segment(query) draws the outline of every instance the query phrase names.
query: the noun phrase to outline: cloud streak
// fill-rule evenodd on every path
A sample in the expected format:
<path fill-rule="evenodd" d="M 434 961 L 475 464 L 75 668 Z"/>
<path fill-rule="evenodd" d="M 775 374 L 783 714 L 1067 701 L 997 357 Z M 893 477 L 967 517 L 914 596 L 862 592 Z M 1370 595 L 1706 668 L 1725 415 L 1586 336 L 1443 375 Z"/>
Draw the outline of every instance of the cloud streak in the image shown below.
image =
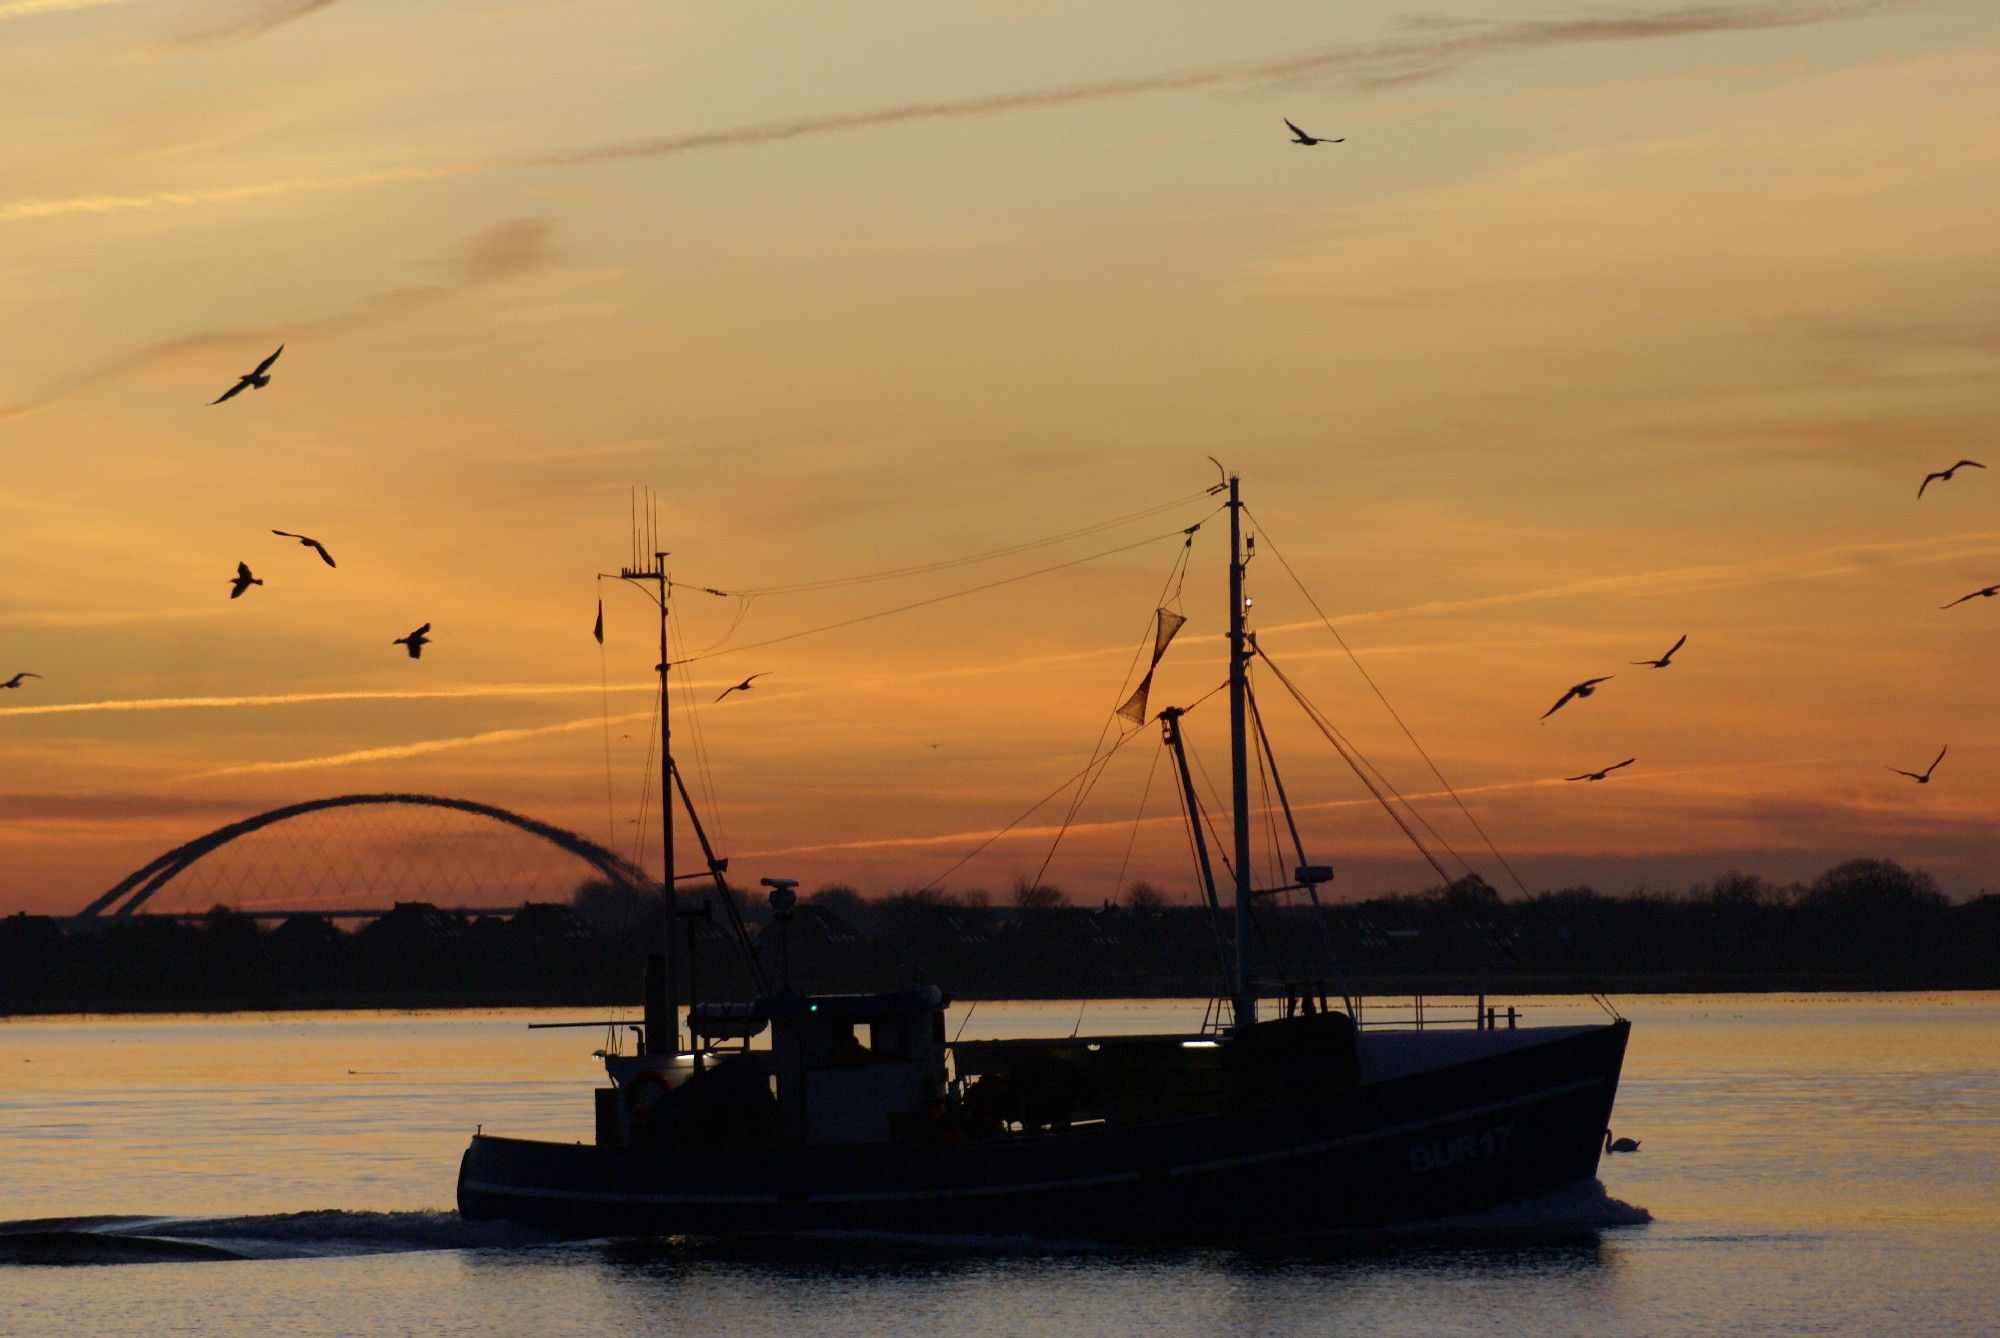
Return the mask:
<path fill-rule="evenodd" d="M 418 741 L 308 758 L 245 764 L 195 773 L 185 778 L 191 780 L 241 775 L 337 767 L 372 762 L 399 760 L 467 747 L 507 742 L 602 727 L 608 720 L 600 715 L 553 725 L 492 730 L 472 735 Z M 608 718 L 610 724 L 651 718 L 652 712 L 622 713 Z"/>
<path fill-rule="evenodd" d="M 0 708 L 0 717 L 35 716 L 86 713 L 280 706 L 335 702 L 501 698 L 576 695 L 607 690 L 613 692 L 657 691 L 657 683 L 637 682 L 610 685 L 608 689 L 601 684 L 499 684 L 423 690 L 374 690 L 281 694 L 132 699 Z"/>
<path fill-rule="evenodd" d="M 1553 48 L 1802 27 L 1913 7 L 1926 0 L 1851 0 L 1843 4 L 1814 6 L 1798 3 L 1696 4 L 1658 11 L 1540 20 L 1487 21 L 1433 20 L 1414 23 L 1408 35 L 1376 42 L 1346 44 L 1283 58 L 1229 63 L 966 98 L 917 102 L 856 112 L 813 115 L 712 130 L 518 156 L 499 156 L 452 165 L 326 177 L 304 177 L 215 189 L 22 201 L 0 207 L 0 224 L 80 213 L 104 213 L 233 202 L 239 200 L 476 174 L 576 167 L 659 158 L 697 151 L 774 144 L 791 140 L 928 121 L 972 119 L 1146 96 L 1322 79 L 1367 88 L 1434 79 L 1485 56 Z M 308 0 L 291 6 L 279 23 L 301 16 L 334 0 Z"/>
<path fill-rule="evenodd" d="M 141 3 L 145 0 L 12 0 L 12 3 L 0 3 L 0 21 L 120 4 Z"/>
<path fill-rule="evenodd" d="M 550 243 L 555 221 L 544 217 L 526 217 L 498 222 L 463 238 L 433 261 L 439 277 L 432 282 L 407 285 L 375 292 L 332 314 L 288 324 L 282 337 L 296 342 L 301 335 L 349 331 L 373 326 L 465 291 L 502 282 L 553 263 L 556 253 Z M 281 336 L 272 330 L 206 331 L 154 343 L 118 358 L 35 399 L 0 407 L 0 423 L 61 403 L 94 382 L 181 359 L 187 355 L 235 348 L 246 342 L 260 342 Z"/>
<path fill-rule="evenodd" d="M 284 0 L 284 3 L 269 6 L 234 23 L 185 35 L 174 40 L 174 45 L 204 47 L 251 40 L 335 4 L 340 0 Z"/>
<path fill-rule="evenodd" d="M 1482 56 L 1510 51 L 1805 26 L 1907 6 L 1910 0 L 1857 0 L 1849 4 L 1811 7 L 1790 3 L 1692 5 L 1661 12 L 1530 21 L 1423 21 L 1412 36 L 1381 42 L 1340 46 L 1283 59 L 1233 63 L 964 99 L 923 102 L 854 113 L 816 116 L 513 159 L 518 167 L 566 167 L 669 155 L 703 149 L 760 145 L 806 137 L 920 121 L 973 118 L 1149 95 L 1259 84 L 1278 84 L 1316 76 L 1376 82 L 1404 82 L 1437 77 Z"/>
<path fill-rule="evenodd" d="M 2000 529 L 1903 542 L 1839 546 L 1736 563 L 1675 568 L 1594 579 L 1465 599 L 1429 601 L 1413 605 L 1332 616 L 1329 621 L 1337 627 L 1403 618 L 1454 614 L 1519 604 L 1612 594 L 1680 594 L 1770 582 L 1847 576 L 1888 567 L 1926 565 L 2000 553 Z M 1319 621 L 1299 621 L 1259 629 L 1264 635 L 1319 628 Z"/>

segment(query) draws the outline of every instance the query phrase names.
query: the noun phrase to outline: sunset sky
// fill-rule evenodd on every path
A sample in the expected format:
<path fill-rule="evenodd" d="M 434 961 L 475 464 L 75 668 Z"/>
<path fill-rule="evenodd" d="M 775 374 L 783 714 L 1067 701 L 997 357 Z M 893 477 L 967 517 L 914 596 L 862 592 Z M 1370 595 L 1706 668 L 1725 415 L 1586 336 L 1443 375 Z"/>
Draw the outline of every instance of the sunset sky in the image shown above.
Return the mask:
<path fill-rule="evenodd" d="M 1221 680 L 1225 535 L 1209 455 L 1241 474 L 1261 549 L 1249 572 L 1264 649 L 1406 794 L 1438 787 L 1277 559 L 1286 559 L 1529 886 L 1682 887 L 1733 868 L 1792 880 L 1856 855 L 1899 859 L 1973 895 L 2000 856 L 2000 600 L 1940 605 L 2000 580 L 2000 8 L 1987 3 L 1267 4 L 693 0 L 0 0 L 0 321 L 0 675 L 39 673 L 0 697 L 0 911 L 70 912 L 164 849 L 277 804 L 358 791 L 414 791 L 497 803 L 630 851 L 646 762 L 655 625 L 643 595 L 596 578 L 629 560 L 631 488 L 655 488 L 691 696 L 734 877 L 1005 891 L 1041 867 L 1062 799 L 958 869 L 952 864 L 1082 767 L 1110 717 L 1191 524 L 1184 631 L 1162 665 L 1152 704 L 1191 703 Z M 1162 768 L 1149 724 L 1111 762 L 1045 876 L 1083 902 L 1118 895 L 1118 871 L 1186 890 L 1186 843 Z M 1435 881 L 1268 674 L 1258 686 L 1309 841 L 1345 897 Z M 1415 803 L 1492 882 L 1510 885 L 1447 802 Z M 1188 721 L 1206 774 L 1224 785 L 1223 698 Z M 784 589 L 1011 549 L 975 563 L 811 590 Z M 282 342 L 269 387 L 207 403 Z M 1047 569 L 1057 570 L 834 630 L 810 630 Z M 1538 720 L 1569 684 L 1607 673 L 1601 693 Z M 1918 481 L 1963 456 L 1995 464 L 1929 487 Z M 434 641 L 417 662 L 390 642 L 428 621 Z M 1931 785 L 1893 776 L 1950 746 Z M 337 570 L 270 529 L 324 539 Z M 1282 117 L 1341 144 L 1288 144 Z M 228 599 L 239 559 L 267 583 Z M 1635 756 L 1603 785 L 1561 780 Z M 1688 634 L 1670 670 L 1634 667 Z"/>

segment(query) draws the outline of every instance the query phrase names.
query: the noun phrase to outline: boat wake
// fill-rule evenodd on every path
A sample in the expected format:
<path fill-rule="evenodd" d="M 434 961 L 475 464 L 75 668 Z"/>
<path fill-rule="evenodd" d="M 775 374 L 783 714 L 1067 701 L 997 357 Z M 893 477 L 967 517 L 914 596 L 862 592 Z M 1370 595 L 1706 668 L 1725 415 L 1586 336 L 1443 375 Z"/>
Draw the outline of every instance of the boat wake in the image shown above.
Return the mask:
<path fill-rule="evenodd" d="M 327 1258 L 436 1250 L 519 1249 L 556 1243 L 556 1237 L 506 1222 L 467 1222 L 453 1211 L 379 1212 L 321 1210 L 298 1213 L 208 1218 L 121 1216 L 70 1217 L 0 1222 L 0 1265 L 97 1265 L 126 1263 Z M 1572 1237 L 1655 1220 L 1647 1210 L 1612 1197 L 1597 1180 L 1576 1183 L 1524 1202 L 1473 1214 L 1404 1226 L 1290 1238 L 1285 1245 L 1387 1246 L 1444 1240 L 1495 1242 Z M 728 1256 L 817 1249 L 880 1256 L 907 1253 L 1043 1254 L 1057 1247 L 1069 1254 L 1113 1247 L 1078 1241 L 1060 1243 L 1030 1238 L 965 1236 L 927 1237 L 862 1233 L 826 1233 L 805 1237 L 768 1237 L 709 1243 L 699 1248 L 678 1240 L 612 1242 L 613 1251 L 670 1249 Z"/>
<path fill-rule="evenodd" d="M 321 1210 L 286 1214 L 207 1218 L 113 1216 L 0 1222 L 0 1265 L 99 1264 L 165 1261 L 320 1258 L 432 1250 L 514 1248 L 542 1244 L 551 1238 L 535 1230 L 506 1223 L 467 1223 L 455 1211 L 375 1212 Z"/>
<path fill-rule="evenodd" d="M 1483 1244 L 1588 1238 L 1603 1229 L 1644 1225 L 1655 1220 L 1649 1210 L 1613 1197 L 1598 1179 L 1574 1182 L 1533 1198 L 1472 1213 L 1390 1227 L 1316 1234 L 1304 1239 L 1342 1245 L 1396 1244 L 1414 1242 L 1457 1242 Z"/>

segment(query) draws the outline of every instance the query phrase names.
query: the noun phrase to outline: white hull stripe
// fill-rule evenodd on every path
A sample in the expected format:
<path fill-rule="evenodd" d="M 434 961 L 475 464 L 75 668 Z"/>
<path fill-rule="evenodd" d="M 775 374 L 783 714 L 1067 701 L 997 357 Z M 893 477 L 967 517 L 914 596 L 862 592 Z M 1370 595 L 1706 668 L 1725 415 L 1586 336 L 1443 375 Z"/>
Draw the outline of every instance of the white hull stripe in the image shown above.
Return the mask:
<path fill-rule="evenodd" d="M 1487 1115 L 1602 1085 L 1606 1080 L 1601 1076 L 1579 1080 L 1516 1097 L 1346 1138 L 1296 1145 L 1280 1150 L 1167 1168 L 1167 1175 L 1199 1174 L 1259 1163 L 1293 1159 L 1395 1137 L 1466 1119 Z M 775 1206 L 783 1200 L 776 1195 L 661 1193 L 553 1189 L 465 1180 L 462 1187 L 475 1192 L 509 1197 L 584 1203 Z M 1142 1174 L 1133 1172 L 1043 1182 L 933 1190 L 807 1195 L 794 1201 L 803 1204 L 927 1201 L 1075 1189 L 1141 1181 Z"/>

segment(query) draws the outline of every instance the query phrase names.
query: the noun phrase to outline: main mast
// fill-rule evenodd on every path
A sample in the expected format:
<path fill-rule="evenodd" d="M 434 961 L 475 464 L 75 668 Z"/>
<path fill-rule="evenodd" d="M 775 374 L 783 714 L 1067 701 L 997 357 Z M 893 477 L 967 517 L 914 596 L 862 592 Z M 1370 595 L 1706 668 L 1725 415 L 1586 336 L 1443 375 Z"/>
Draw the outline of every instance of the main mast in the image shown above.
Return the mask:
<path fill-rule="evenodd" d="M 1231 549 L 1229 576 L 1229 686 L 1235 892 L 1235 971 L 1233 1012 L 1238 1029 L 1256 1021 L 1254 974 L 1248 763 L 1246 720 L 1247 666 L 1250 651 L 1245 622 L 1244 574 L 1245 566 L 1241 528 L 1242 503 L 1239 494 L 1239 477 L 1232 474 L 1228 479 Z"/>

